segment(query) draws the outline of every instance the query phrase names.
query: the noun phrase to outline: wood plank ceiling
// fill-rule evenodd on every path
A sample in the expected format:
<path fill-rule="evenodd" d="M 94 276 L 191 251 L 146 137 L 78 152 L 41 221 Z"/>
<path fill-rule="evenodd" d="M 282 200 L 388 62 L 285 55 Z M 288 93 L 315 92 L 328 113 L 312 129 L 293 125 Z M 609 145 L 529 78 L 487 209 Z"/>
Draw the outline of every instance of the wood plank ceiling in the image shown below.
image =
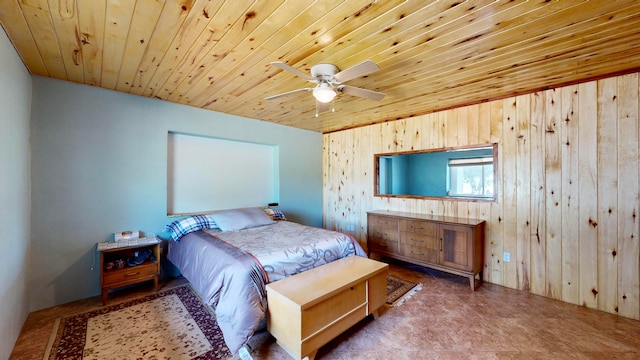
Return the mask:
<path fill-rule="evenodd" d="M 31 73 L 169 101 L 324 133 L 428 113 L 439 110 L 626 72 L 640 69 L 640 2 L 636 0 L 571 0 L 489 1 L 348 0 L 342 1 L 274 0 L 0 0 L 0 22 Z M 385 93 L 386 97 L 379 102 L 341 94 L 335 99 L 335 112 L 326 112 L 315 118 L 315 100 L 307 91 L 268 101 L 264 97 L 310 86 L 305 80 L 270 65 L 270 61 L 281 61 L 308 73 L 316 63 L 333 63 L 343 70 L 368 59 L 373 60 L 382 69 L 367 76 L 351 80 L 348 84 Z"/>

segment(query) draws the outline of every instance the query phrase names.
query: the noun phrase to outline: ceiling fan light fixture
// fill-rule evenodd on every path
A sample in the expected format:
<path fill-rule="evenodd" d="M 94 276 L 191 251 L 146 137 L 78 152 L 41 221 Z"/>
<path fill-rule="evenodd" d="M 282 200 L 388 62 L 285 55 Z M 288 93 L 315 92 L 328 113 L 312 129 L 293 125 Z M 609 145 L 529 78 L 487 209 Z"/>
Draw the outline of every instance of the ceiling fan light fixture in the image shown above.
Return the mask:
<path fill-rule="evenodd" d="M 380 69 L 372 60 L 368 60 L 341 71 L 338 67 L 332 64 L 322 63 L 311 66 L 310 75 L 282 62 L 273 62 L 270 64 L 284 70 L 317 85 L 314 87 L 302 88 L 271 96 L 265 98 L 265 100 L 271 100 L 280 98 L 280 97 L 305 91 L 311 91 L 315 99 L 316 111 L 315 116 L 318 117 L 321 112 L 330 111 L 335 113 L 335 99 L 338 93 L 377 101 L 381 100 L 386 94 L 366 89 L 342 84 L 345 82 L 355 78 L 365 76 Z"/>
<path fill-rule="evenodd" d="M 313 89 L 313 95 L 316 99 L 318 101 L 322 103 L 328 103 L 332 101 L 336 96 L 336 92 L 329 84 L 325 83 L 321 83 L 317 87 Z"/>

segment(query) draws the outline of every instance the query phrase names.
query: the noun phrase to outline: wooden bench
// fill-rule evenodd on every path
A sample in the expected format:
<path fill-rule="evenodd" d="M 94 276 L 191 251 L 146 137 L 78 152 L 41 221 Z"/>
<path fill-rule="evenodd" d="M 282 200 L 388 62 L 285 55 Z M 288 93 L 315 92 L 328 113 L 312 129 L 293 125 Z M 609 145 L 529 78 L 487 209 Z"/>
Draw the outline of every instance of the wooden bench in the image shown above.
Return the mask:
<path fill-rule="evenodd" d="M 268 313 L 267 324 L 268 330 L 277 340 L 279 345 L 295 358 L 302 359 L 307 357 L 313 360 L 319 348 L 370 314 L 378 317 L 378 310 L 386 301 L 386 291 L 388 264 L 358 256 L 350 256 L 267 285 Z"/>

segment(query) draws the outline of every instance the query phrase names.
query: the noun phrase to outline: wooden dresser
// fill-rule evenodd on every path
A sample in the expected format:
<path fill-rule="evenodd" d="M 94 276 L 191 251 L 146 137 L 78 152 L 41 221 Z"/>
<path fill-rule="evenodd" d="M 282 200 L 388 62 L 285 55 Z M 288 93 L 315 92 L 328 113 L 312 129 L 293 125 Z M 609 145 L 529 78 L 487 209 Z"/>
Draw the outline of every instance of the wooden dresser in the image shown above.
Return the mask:
<path fill-rule="evenodd" d="M 374 253 L 458 275 L 468 277 L 473 291 L 476 287 L 476 274 L 482 281 L 482 275 L 484 252 L 485 221 L 472 219 L 434 216 L 430 215 L 401 212 L 383 211 L 369 211 L 367 218 L 368 226 L 367 247 L 369 253 Z"/>
<path fill-rule="evenodd" d="M 313 360 L 319 348 L 370 314 L 378 315 L 378 310 L 386 301 L 386 291 L 388 264 L 358 256 L 350 256 L 267 285 L 268 316 L 267 321 L 268 330 L 285 350 L 296 359 L 308 358 Z"/>

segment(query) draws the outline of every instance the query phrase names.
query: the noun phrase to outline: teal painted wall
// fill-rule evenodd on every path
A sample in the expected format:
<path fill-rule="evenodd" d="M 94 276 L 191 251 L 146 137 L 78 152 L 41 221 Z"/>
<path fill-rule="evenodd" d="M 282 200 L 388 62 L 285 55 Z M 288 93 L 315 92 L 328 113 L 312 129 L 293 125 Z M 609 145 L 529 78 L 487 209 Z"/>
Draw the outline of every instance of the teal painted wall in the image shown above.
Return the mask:
<path fill-rule="evenodd" d="M 409 169 L 410 157 L 408 156 L 397 156 L 392 158 L 392 163 L 391 188 L 393 194 L 406 194 L 410 190 L 409 187 L 410 182 L 406 181 L 406 174 L 411 170 Z"/>
<path fill-rule="evenodd" d="M 451 156 L 450 152 L 434 152 L 432 153 L 417 154 L 410 157 L 410 163 L 407 174 L 408 184 L 408 190 L 410 194 L 429 196 L 447 196 L 447 179 L 448 163 Z"/>
<path fill-rule="evenodd" d="M 490 156 L 494 153 L 492 149 L 483 149 L 481 150 L 467 150 L 463 152 L 458 151 L 454 152 L 436 152 L 420 154 L 410 158 L 407 175 L 409 181 L 409 191 L 411 194 L 432 196 L 447 196 L 448 186 L 448 165 L 450 159 L 468 158 L 484 156 Z"/>
<path fill-rule="evenodd" d="M 280 207 L 290 220 L 322 227 L 322 134 L 122 93 L 33 76 L 32 135 L 33 165 L 32 169 L 33 205 L 32 227 L 33 259 L 30 287 L 33 294 L 30 308 L 34 310 L 100 294 L 95 243 L 108 239 L 113 232 L 134 229 L 158 233 L 173 219 L 166 216 L 167 133 L 171 131 L 278 145 L 280 157 Z M 216 158 L 212 156 L 210 163 L 201 166 L 216 167 Z"/>
<path fill-rule="evenodd" d="M 31 77 L 16 52 L 2 28 L 0 26 L 0 227 L 1 231 L 0 242 L 0 300 L 0 359 L 8 359 L 29 311 L 27 283 L 29 247 L 30 215 L 30 159 L 29 130 L 31 98 Z"/>

